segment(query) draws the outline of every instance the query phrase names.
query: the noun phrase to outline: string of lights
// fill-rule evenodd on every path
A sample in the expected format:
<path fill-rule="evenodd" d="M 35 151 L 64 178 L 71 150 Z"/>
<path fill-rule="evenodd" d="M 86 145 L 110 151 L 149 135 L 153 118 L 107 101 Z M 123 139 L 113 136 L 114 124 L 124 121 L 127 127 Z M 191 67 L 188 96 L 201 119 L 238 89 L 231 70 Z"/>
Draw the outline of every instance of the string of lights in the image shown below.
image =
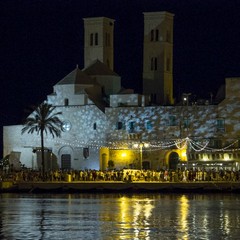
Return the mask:
<path fill-rule="evenodd" d="M 208 139 L 204 139 L 200 141 L 198 140 L 196 141 L 187 137 L 183 139 L 173 140 L 153 141 L 155 140 L 143 142 L 148 144 L 147 148 L 143 146 L 145 151 L 162 150 L 164 149 L 175 148 L 175 147 L 180 150 L 187 149 L 192 149 L 197 152 L 206 151 L 215 152 L 228 151 L 232 151 L 232 152 L 240 150 L 240 148 L 232 148 L 237 144 L 239 140 L 235 140 L 228 145 L 222 148 L 215 148 L 209 146 L 210 140 Z M 107 142 L 97 140 L 83 141 L 77 140 L 71 141 L 65 141 L 60 139 L 56 139 L 46 138 L 47 141 L 54 141 L 54 144 L 65 146 L 70 146 L 76 148 L 83 148 L 85 147 L 101 149 L 101 148 L 118 149 L 136 149 L 136 146 L 142 141 L 134 141 L 130 140 L 120 141 L 111 141 Z"/>

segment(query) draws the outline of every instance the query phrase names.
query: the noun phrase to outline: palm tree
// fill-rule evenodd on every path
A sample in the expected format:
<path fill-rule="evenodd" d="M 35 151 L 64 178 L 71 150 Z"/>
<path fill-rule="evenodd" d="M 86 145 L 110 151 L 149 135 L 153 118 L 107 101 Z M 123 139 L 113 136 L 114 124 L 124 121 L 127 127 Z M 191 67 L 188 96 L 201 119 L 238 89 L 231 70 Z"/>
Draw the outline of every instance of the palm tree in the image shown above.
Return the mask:
<path fill-rule="evenodd" d="M 23 124 L 25 125 L 22 130 L 22 134 L 26 132 L 31 134 L 35 132 L 40 135 L 41 139 L 41 145 L 42 167 L 42 176 L 44 180 L 45 169 L 44 154 L 44 132 L 47 136 L 48 133 L 50 133 L 54 139 L 55 135 L 57 137 L 61 137 L 62 126 L 62 122 L 58 117 L 58 116 L 63 113 L 59 112 L 55 112 L 55 107 L 47 103 L 42 103 L 28 116 Z"/>

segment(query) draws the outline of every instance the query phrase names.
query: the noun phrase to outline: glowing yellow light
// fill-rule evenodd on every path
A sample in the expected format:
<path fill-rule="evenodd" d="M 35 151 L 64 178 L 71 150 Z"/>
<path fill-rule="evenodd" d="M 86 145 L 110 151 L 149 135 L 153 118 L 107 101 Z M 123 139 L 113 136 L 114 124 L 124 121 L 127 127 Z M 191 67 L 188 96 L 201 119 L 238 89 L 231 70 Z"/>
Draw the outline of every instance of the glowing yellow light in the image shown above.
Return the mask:
<path fill-rule="evenodd" d="M 208 157 L 207 154 L 204 154 L 203 157 L 203 161 L 206 161 L 210 159 Z"/>
<path fill-rule="evenodd" d="M 122 157 L 126 157 L 127 155 L 125 152 L 121 154 Z"/>
<path fill-rule="evenodd" d="M 229 155 L 230 154 L 225 153 L 224 156 L 224 160 L 230 160 Z"/>
<path fill-rule="evenodd" d="M 149 143 L 144 143 L 144 147 L 148 148 L 150 145 Z"/>
<path fill-rule="evenodd" d="M 188 155 L 186 155 L 186 151 L 182 151 L 181 156 L 182 154 L 183 159 L 184 158 Z"/>
<path fill-rule="evenodd" d="M 133 145 L 134 148 L 138 148 L 140 146 L 136 143 L 134 144 Z"/>

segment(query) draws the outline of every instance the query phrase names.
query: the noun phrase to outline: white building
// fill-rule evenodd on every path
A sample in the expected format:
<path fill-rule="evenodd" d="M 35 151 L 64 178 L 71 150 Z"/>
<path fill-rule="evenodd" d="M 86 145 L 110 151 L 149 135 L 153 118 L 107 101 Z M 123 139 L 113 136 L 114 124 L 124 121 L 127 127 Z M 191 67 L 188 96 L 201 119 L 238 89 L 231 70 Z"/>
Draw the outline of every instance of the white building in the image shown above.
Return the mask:
<path fill-rule="evenodd" d="M 201 104 L 191 102 L 188 93 L 180 104 L 174 104 L 172 92 L 173 92 L 173 14 L 165 12 L 156 12 L 154 13 L 144 13 L 144 22 L 143 85 L 143 95 L 136 94 L 131 89 L 122 89 L 120 76 L 114 72 L 114 48 L 113 44 L 114 20 L 105 17 L 84 19 L 85 34 L 84 53 L 84 69 L 81 70 L 77 67 L 53 87 L 53 93 L 46 97 L 46 101 L 56 107 L 56 111 L 62 111 L 63 129 L 61 138 L 52 138 L 49 134 L 45 139 L 46 154 L 47 158 L 46 168 L 51 169 L 57 167 L 64 169 L 105 169 L 112 167 L 119 169 L 124 168 L 142 168 L 150 169 L 175 168 L 183 166 L 208 166 L 221 167 L 228 166 L 239 169 L 240 153 L 240 122 L 240 78 L 226 78 L 225 99 L 214 105 L 208 102 Z M 4 156 L 9 155 L 9 159 L 15 164 L 19 161 L 27 167 L 36 169 L 41 156 L 39 152 L 40 144 L 40 136 L 35 134 L 21 134 L 22 125 L 4 126 Z"/>

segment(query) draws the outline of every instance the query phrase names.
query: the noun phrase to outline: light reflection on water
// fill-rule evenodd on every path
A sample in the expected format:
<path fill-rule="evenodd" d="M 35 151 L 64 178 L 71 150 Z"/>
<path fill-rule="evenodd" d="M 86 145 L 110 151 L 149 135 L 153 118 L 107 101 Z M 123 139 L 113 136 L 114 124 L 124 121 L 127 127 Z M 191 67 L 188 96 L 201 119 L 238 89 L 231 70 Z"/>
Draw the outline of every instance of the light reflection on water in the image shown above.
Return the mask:
<path fill-rule="evenodd" d="M 144 239 L 148 240 L 153 239 L 182 239 L 186 240 L 197 239 L 239 239 L 240 229 L 240 195 L 234 194 L 205 194 L 153 194 L 63 194 L 0 194 L 0 239 L 59 239 L 101 239 L 105 240 L 116 239 Z"/>

